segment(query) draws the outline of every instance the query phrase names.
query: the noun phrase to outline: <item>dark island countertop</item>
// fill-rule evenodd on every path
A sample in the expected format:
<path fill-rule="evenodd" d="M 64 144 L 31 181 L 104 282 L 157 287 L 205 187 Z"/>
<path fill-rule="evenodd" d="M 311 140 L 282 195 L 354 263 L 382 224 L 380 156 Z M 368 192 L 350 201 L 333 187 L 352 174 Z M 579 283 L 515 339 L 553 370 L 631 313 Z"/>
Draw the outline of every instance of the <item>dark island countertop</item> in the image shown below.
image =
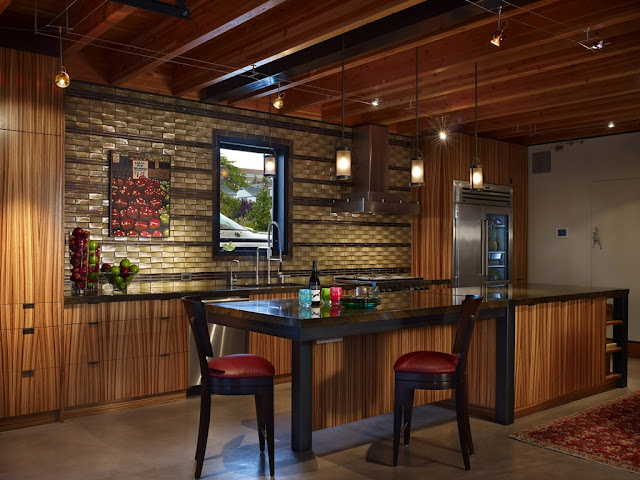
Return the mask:
<path fill-rule="evenodd" d="M 176 299 L 186 295 L 199 295 L 204 299 L 232 297 L 241 297 L 264 294 L 296 292 L 301 288 L 307 288 L 307 284 L 300 282 L 288 282 L 284 284 L 277 283 L 254 285 L 236 285 L 229 287 L 227 280 L 212 280 L 160 282 L 140 281 L 135 280 L 129 287 L 126 293 L 112 292 L 110 285 L 103 285 L 103 295 L 72 296 L 70 286 L 65 286 L 64 305 L 83 304 L 94 304 L 106 302 L 111 302 Z M 448 284 L 449 280 L 425 280 L 423 283 L 437 285 Z M 335 282 L 329 286 L 341 286 L 345 288 L 355 288 L 353 284 Z"/>

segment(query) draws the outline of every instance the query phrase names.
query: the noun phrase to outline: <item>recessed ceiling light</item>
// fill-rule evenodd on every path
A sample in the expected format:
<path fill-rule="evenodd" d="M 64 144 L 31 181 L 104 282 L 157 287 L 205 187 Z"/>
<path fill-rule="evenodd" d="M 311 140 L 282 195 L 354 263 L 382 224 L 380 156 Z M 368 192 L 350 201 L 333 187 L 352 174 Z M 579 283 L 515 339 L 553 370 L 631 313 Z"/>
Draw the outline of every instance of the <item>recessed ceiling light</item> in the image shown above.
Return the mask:
<path fill-rule="evenodd" d="M 613 121 L 609 121 L 608 124 L 608 128 L 613 128 L 615 127 L 615 123 Z"/>

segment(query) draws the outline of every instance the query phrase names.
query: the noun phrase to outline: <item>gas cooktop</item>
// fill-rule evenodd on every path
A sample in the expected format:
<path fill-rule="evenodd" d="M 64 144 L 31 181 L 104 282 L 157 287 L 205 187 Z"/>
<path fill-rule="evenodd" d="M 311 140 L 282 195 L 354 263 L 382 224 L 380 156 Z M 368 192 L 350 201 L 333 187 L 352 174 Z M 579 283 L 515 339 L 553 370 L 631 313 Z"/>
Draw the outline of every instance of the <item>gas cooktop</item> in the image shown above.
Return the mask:
<path fill-rule="evenodd" d="M 345 275 L 333 277 L 336 282 L 356 284 L 373 284 L 377 285 L 381 291 L 391 291 L 419 289 L 425 289 L 429 288 L 429 284 L 425 282 L 424 278 L 398 275 L 350 275 L 352 276 Z"/>

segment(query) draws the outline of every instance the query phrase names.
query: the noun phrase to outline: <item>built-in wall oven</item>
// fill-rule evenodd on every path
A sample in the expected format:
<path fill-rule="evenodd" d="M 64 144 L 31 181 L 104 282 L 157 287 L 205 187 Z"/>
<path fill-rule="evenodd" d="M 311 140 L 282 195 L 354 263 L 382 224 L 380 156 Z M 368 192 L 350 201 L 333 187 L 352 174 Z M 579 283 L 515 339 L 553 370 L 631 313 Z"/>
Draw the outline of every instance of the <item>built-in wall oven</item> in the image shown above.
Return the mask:
<path fill-rule="evenodd" d="M 225 326 L 213 324 L 209 324 L 209 336 L 212 347 L 214 358 L 226 355 L 238 353 L 247 353 L 248 348 L 247 341 L 247 331 Z M 191 331 L 189 336 L 190 340 L 188 364 L 189 386 L 187 391 L 187 395 L 195 395 L 200 393 L 201 376 L 198 355 L 193 335 Z M 245 301 L 249 300 L 249 296 L 245 297 L 236 296 L 215 299 L 203 300 L 203 303 L 215 303 Z"/>

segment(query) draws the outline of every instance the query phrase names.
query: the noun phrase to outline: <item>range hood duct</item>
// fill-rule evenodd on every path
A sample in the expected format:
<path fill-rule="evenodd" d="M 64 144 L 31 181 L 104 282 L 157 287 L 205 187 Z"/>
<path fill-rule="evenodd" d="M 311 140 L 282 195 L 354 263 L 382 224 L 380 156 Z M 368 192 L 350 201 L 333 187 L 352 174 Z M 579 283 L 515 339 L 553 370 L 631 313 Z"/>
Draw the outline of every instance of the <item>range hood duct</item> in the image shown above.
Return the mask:
<path fill-rule="evenodd" d="M 389 138 L 388 127 L 379 125 L 363 125 L 352 128 L 352 193 L 343 195 L 342 199 L 333 201 L 332 213 L 366 213 L 408 215 L 414 215 L 420 213 L 420 205 L 415 202 L 408 201 L 406 194 L 388 192 Z"/>

